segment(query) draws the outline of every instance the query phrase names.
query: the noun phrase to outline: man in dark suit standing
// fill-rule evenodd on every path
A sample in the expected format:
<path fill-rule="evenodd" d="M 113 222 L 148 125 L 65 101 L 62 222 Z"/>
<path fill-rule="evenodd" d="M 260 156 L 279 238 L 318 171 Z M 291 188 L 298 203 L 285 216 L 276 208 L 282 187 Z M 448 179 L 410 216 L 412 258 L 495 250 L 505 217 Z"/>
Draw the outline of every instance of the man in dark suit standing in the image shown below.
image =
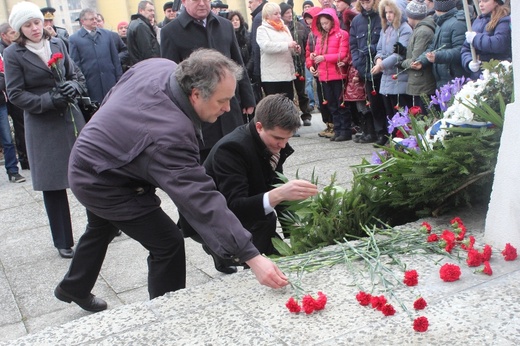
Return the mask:
<path fill-rule="evenodd" d="M 215 15 L 211 11 L 211 5 L 210 0 L 182 0 L 185 10 L 180 13 L 177 18 L 161 30 L 161 56 L 179 63 L 187 58 L 195 50 L 201 48 L 210 48 L 214 49 L 243 66 L 243 62 L 232 24 L 229 20 Z M 242 114 L 252 114 L 255 104 L 254 98 L 250 82 L 247 77 L 238 81 L 236 93 L 231 102 L 231 110 L 222 115 L 215 124 L 203 124 L 203 141 L 200 147 L 201 163 L 205 159 L 211 148 L 219 139 L 243 123 Z"/>
<path fill-rule="evenodd" d="M 89 96 L 93 101 L 101 103 L 106 95 L 117 82 L 122 74 L 122 70 L 117 50 L 110 32 L 104 29 L 97 28 L 97 13 L 92 9 L 85 9 L 80 12 L 80 21 L 82 28 L 76 33 L 71 36 L 69 41 L 70 47 L 70 54 L 75 63 L 80 69 L 86 78 L 87 87 Z"/>

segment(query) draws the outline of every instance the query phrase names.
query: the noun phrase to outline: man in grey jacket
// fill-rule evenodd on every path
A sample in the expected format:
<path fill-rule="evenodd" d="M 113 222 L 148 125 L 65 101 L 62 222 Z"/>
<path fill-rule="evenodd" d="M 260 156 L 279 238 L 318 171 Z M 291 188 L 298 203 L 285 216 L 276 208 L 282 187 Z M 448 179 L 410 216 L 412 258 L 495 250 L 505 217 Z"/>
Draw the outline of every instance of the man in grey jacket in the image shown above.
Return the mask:
<path fill-rule="evenodd" d="M 213 122 L 230 108 L 230 101 L 235 93 L 236 82 L 241 76 L 243 68 L 216 51 L 204 49 L 197 51 L 177 66 L 174 62 L 164 59 L 148 59 L 126 72 L 116 86 L 110 91 L 101 107 L 79 136 L 71 153 L 69 168 L 69 178 L 71 189 L 81 203 L 87 207 L 88 225 L 86 231 L 78 243 L 75 255 L 68 272 L 55 291 L 55 297 L 66 302 L 74 302 L 84 309 L 96 312 L 107 308 L 106 302 L 91 294 L 109 244 L 119 228 L 149 250 L 148 290 L 151 299 L 185 287 L 186 269 L 183 237 L 176 225 L 161 208 L 155 189 L 159 188 L 166 192 L 191 225 L 196 229 L 209 247 L 221 257 L 249 265 L 260 283 L 276 289 L 288 285 L 287 277 L 268 258 L 262 257 L 251 241 L 251 235 L 227 207 L 225 198 L 217 191 L 213 182 L 199 163 L 199 141 L 203 141 L 201 134 L 201 122 Z"/>

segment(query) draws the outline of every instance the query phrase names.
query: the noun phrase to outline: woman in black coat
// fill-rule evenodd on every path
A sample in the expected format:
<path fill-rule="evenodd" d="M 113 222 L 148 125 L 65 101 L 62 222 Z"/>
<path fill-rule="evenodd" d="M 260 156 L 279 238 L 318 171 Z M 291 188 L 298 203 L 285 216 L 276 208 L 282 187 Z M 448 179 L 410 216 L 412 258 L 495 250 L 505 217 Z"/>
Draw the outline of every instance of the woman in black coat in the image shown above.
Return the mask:
<path fill-rule="evenodd" d="M 231 22 L 233 26 L 240 50 L 244 65 L 247 66 L 251 56 L 251 51 L 250 34 L 248 30 L 247 24 L 244 19 L 241 13 L 237 11 L 230 11 L 227 17 Z"/>
<path fill-rule="evenodd" d="M 51 37 L 43 27 L 43 16 L 38 6 L 29 2 L 21 2 L 13 6 L 9 19 L 11 27 L 20 34 L 13 44 L 4 50 L 6 84 L 9 98 L 13 104 L 24 110 L 25 136 L 33 186 L 34 191 L 43 191 L 43 198 L 49 221 L 54 244 L 63 258 L 73 257 L 73 240 L 71 220 L 66 189 L 69 187 L 67 174 L 68 170 L 68 159 L 78 133 L 86 123 L 74 99 L 84 91 L 84 87 L 78 82 L 73 63 L 62 40 Z"/>

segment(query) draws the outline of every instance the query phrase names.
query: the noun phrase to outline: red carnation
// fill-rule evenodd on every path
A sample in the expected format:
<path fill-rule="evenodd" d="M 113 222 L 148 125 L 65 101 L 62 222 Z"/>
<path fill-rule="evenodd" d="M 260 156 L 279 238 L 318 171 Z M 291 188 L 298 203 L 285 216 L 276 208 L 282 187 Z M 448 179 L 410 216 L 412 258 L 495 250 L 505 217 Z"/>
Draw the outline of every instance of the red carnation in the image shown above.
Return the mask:
<path fill-rule="evenodd" d="M 340 105 L 340 108 L 345 108 L 346 106 L 343 101 Z"/>
<path fill-rule="evenodd" d="M 492 249 L 490 245 L 486 244 L 484 247 L 484 248 L 481 255 L 482 255 L 482 260 L 483 262 L 488 261 L 490 260 L 492 253 Z"/>
<path fill-rule="evenodd" d="M 514 247 L 509 243 L 508 242 L 505 246 L 504 250 L 502 251 L 502 255 L 503 255 L 505 260 L 508 261 L 512 261 L 516 259 L 517 257 L 517 251 L 515 247 Z"/>
<path fill-rule="evenodd" d="M 374 90 L 372 90 L 371 93 L 371 95 L 375 96 L 376 94 L 377 96 L 377 92 Z"/>
<path fill-rule="evenodd" d="M 431 233 L 432 228 L 430 224 L 427 222 L 423 222 L 421 225 L 421 230 L 422 230 L 428 233 Z"/>
<path fill-rule="evenodd" d="M 360 291 L 356 296 L 357 301 L 363 306 L 366 306 L 370 304 L 372 296 L 366 292 Z"/>
<path fill-rule="evenodd" d="M 429 324 L 428 320 L 426 317 L 423 316 L 416 318 L 414 321 L 413 327 L 415 331 L 419 332 L 423 332 L 427 331 Z"/>
<path fill-rule="evenodd" d="M 452 282 L 460 279 L 461 273 L 460 267 L 454 264 L 447 263 L 442 266 L 441 267 L 439 273 L 440 273 L 440 277 L 443 281 L 448 282 Z"/>
<path fill-rule="evenodd" d="M 439 236 L 438 238 L 437 234 L 430 234 L 427 239 L 427 242 L 435 242 L 439 240 Z"/>
<path fill-rule="evenodd" d="M 466 231 L 466 227 L 464 225 L 460 225 L 455 231 L 457 234 L 456 240 L 458 241 L 462 241 L 463 240 L 467 230 Z"/>
<path fill-rule="evenodd" d="M 329 104 L 328 103 L 328 101 L 327 100 L 323 100 L 322 104 L 325 105 Z"/>
<path fill-rule="evenodd" d="M 327 296 L 323 293 L 320 291 L 317 293 L 319 298 L 315 299 L 315 309 L 316 311 L 323 310 L 327 302 Z"/>
<path fill-rule="evenodd" d="M 461 219 L 458 216 L 454 218 L 450 221 L 450 223 L 454 228 L 458 228 L 461 225 L 463 225 L 463 223 Z"/>
<path fill-rule="evenodd" d="M 301 76 L 299 78 L 300 81 L 304 81 L 305 79 L 305 77 Z"/>
<path fill-rule="evenodd" d="M 488 275 L 492 275 L 492 270 L 489 262 L 487 261 L 484 262 L 484 267 L 482 271 L 484 273 Z"/>
<path fill-rule="evenodd" d="M 422 310 L 427 306 L 427 302 L 423 299 L 425 298 L 420 297 L 415 301 L 413 305 L 415 310 Z"/>
<path fill-rule="evenodd" d="M 310 295 L 305 295 L 302 300 L 302 307 L 306 314 L 311 314 L 315 309 L 315 302 L 314 298 Z"/>
<path fill-rule="evenodd" d="M 441 237 L 444 241 L 444 245 L 445 249 L 448 253 L 451 253 L 452 250 L 455 245 L 455 234 L 452 232 L 448 230 L 444 230 L 441 236 Z"/>
<path fill-rule="evenodd" d="M 418 274 L 416 270 L 410 270 L 405 272 L 405 276 L 403 282 L 408 286 L 416 286 L 418 283 Z"/>
<path fill-rule="evenodd" d="M 398 77 L 397 74 L 394 74 L 390 77 L 394 80 L 397 80 Z"/>
<path fill-rule="evenodd" d="M 295 76 L 298 77 L 301 75 L 297 72 L 295 72 Z"/>
<path fill-rule="evenodd" d="M 468 250 L 473 248 L 475 241 L 475 240 L 474 236 L 469 236 L 469 240 L 465 241 L 466 242 L 461 243 L 461 248 L 465 250 Z"/>
<path fill-rule="evenodd" d="M 396 110 L 399 110 L 400 106 L 398 103 L 395 107 L 394 105 L 394 109 Z"/>
<path fill-rule="evenodd" d="M 468 255 L 466 261 L 469 267 L 477 267 L 481 265 L 482 261 L 482 255 L 475 249 L 471 249 L 468 251 Z"/>
<path fill-rule="evenodd" d="M 383 309 L 382 308 L 387 302 L 386 298 L 382 295 L 380 296 L 372 296 L 371 300 L 371 304 L 372 308 L 379 310 Z"/>
<path fill-rule="evenodd" d="M 413 115 L 414 116 L 415 116 L 419 114 L 421 114 L 422 110 L 420 106 L 414 106 L 410 108 L 409 109 L 409 114 Z"/>
<path fill-rule="evenodd" d="M 286 304 L 285 305 L 291 313 L 299 313 L 301 310 L 301 308 L 297 301 L 292 297 L 286 302 Z"/>
<path fill-rule="evenodd" d="M 385 316 L 389 316 L 394 315 L 396 311 L 395 311 L 394 307 L 390 304 L 385 304 L 382 308 L 381 310 L 382 312 Z"/>

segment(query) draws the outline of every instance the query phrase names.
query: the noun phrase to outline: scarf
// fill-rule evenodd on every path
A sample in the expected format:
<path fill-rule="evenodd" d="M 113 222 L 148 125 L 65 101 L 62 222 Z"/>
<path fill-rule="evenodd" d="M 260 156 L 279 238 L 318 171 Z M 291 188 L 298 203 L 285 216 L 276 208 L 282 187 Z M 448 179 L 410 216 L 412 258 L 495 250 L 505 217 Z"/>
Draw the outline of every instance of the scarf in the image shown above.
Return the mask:
<path fill-rule="evenodd" d="M 277 22 L 270 20 L 266 20 L 268 24 L 270 24 L 275 30 L 280 31 L 287 31 L 286 27 L 283 22 L 284 21 L 275 21 Z"/>
<path fill-rule="evenodd" d="M 50 42 L 46 39 L 42 39 L 38 42 L 33 42 L 29 40 L 27 40 L 26 44 L 26 48 L 30 51 L 37 55 L 45 64 L 47 67 L 47 64 L 51 57 L 51 53 Z"/>

